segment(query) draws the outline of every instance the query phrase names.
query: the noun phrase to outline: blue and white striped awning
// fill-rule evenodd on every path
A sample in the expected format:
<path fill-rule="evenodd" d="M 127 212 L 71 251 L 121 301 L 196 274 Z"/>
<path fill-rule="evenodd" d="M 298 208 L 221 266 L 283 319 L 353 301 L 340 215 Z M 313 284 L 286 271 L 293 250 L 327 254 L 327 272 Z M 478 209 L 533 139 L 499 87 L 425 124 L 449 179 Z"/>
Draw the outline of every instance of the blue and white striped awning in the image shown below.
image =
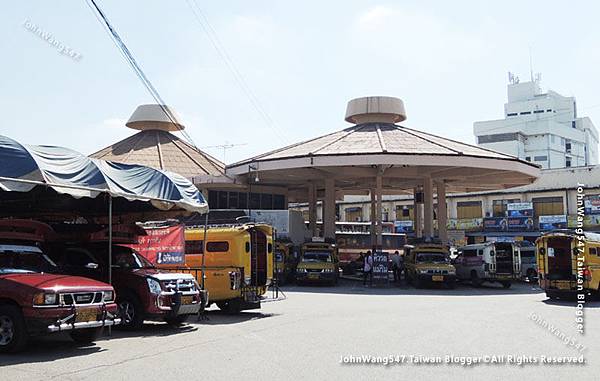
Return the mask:
<path fill-rule="evenodd" d="M 125 164 L 90 158 L 78 152 L 63 147 L 26 145 L 4 136 L 0 135 L 0 190 L 7 191 L 27 192 L 38 186 L 50 187 L 59 193 L 68 194 L 76 198 L 89 197 L 94 198 L 101 194 L 109 194 L 114 197 L 123 197 L 127 199 L 150 202 L 158 209 L 165 210 L 177 207 L 190 211 L 204 213 L 208 211 L 208 204 L 197 188 L 186 178 L 177 174 L 140 165 Z"/>

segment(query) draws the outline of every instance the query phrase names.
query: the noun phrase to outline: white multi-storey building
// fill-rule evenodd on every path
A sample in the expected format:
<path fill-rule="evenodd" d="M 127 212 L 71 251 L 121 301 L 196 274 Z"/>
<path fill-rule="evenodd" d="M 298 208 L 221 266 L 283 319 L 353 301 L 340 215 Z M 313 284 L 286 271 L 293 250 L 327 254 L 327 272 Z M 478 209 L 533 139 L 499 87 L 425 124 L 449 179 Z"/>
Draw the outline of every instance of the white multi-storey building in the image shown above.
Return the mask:
<path fill-rule="evenodd" d="M 589 117 L 578 117 L 575 97 L 563 96 L 550 90 L 542 94 L 538 79 L 528 82 L 519 83 L 518 79 L 511 77 L 511 82 L 508 86 L 508 102 L 504 105 L 505 119 L 474 122 L 474 132 L 479 146 L 513 155 L 540 165 L 545 169 L 594 165 L 598 163 L 598 133 Z"/>

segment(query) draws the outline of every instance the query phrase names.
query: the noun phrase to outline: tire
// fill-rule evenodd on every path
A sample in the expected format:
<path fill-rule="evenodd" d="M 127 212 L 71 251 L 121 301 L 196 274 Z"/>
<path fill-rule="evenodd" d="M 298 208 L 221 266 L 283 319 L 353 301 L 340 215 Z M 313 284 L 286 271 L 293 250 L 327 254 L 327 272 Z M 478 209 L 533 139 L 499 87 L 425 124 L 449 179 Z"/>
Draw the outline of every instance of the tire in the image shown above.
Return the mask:
<path fill-rule="evenodd" d="M 185 323 L 187 320 L 189 316 L 190 315 L 180 315 L 173 317 L 165 318 L 165 322 L 169 325 L 174 326 L 179 326 Z"/>
<path fill-rule="evenodd" d="M 18 307 L 10 305 L 2 305 L 0 308 L 0 353 L 14 353 L 22 350 L 27 346 L 28 335 L 25 322 L 21 312 Z"/>
<path fill-rule="evenodd" d="M 138 330 L 143 326 L 144 320 L 144 311 L 141 303 L 138 297 L 131 293 L 124 293 L 122 296 L 118 297 L 117 302 L 119 309 L 119 314 L 122 320 L 121 325 L 117 326 L 127 330 Z"/>
<path fill-rule="evenodd" d="M 424 282 L 421 280 L 420 279 L 416 279 L 415 284 L 415 288 L 416 288 L 420 289 L 424 287 Z"/>
<path fill-rule="evenodd" d="M 446 283 L 447 287 L 450 289 L 455 289 L 456 287 L 456 281 L 450 281 Z"/>
<path fill-rule="evenodd" d="M 546 296 L 552 300 L 556 300 L 560 298 L 555 294 L 553 293 L 546 293 Z"/>
<path fill-rule="evenodd" d="M 471 282 L 474 287 L 479 287 L 481 286 L 483 282 L 478 276 L 477 272 L 474 270 L 472 270 L 470 276 L 471 274 Z"/>
<path fill-rule="evenodd" d="M 102 331 L 102 327 L 97 328 L 92 328 L 80 329 L 70 332 L 70 336 L 76 343 L 81 344 L 88 345 L 94 342 L 100 335 Z"/>
<path fill-rule="evenodd" d="M 241 312 L 241 300 L 239 299 L 232 299 L 226 301 L 216 302 L 216 303 L 220 310 L 228 314 L 236 314 Z"/>
<path fill-rule="evenodd" d="M 505 289 L 509 289 L 511 286 L 511 282 L 501 282 L 503 288 Z"/>

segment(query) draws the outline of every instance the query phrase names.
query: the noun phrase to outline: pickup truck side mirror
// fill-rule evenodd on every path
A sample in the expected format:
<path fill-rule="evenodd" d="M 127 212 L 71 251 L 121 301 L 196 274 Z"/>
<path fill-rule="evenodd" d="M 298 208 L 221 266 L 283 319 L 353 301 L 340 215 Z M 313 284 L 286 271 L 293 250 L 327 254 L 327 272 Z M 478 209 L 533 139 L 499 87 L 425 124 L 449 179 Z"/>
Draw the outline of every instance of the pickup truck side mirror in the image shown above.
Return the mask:
<path fill-rule="evenodd" d="M 99 265 L 96 263 L 89 263 L 85 265 L 85 268 L 88 269 L 98 269 Z"/>

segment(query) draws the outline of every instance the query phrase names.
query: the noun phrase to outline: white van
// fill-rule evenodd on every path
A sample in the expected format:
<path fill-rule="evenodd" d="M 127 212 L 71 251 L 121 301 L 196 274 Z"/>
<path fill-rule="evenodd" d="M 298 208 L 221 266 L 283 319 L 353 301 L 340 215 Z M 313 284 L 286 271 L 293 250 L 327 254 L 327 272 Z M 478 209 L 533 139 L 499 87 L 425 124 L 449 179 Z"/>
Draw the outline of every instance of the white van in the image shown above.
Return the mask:
<path fill-rule="evenodd" d="M 487 243 L 467 245 L 460 248 L 458 255 L 453 261 L 458 279 L 471 281 L 473 285 L 479 286 L 484 282 L 498 282 L 505 288 L 510 288 L 512 280 L 517 280 L 521 278 L 521 266 L 520 249 L 515 243 L 507 242 L 487 242 Z"/>

